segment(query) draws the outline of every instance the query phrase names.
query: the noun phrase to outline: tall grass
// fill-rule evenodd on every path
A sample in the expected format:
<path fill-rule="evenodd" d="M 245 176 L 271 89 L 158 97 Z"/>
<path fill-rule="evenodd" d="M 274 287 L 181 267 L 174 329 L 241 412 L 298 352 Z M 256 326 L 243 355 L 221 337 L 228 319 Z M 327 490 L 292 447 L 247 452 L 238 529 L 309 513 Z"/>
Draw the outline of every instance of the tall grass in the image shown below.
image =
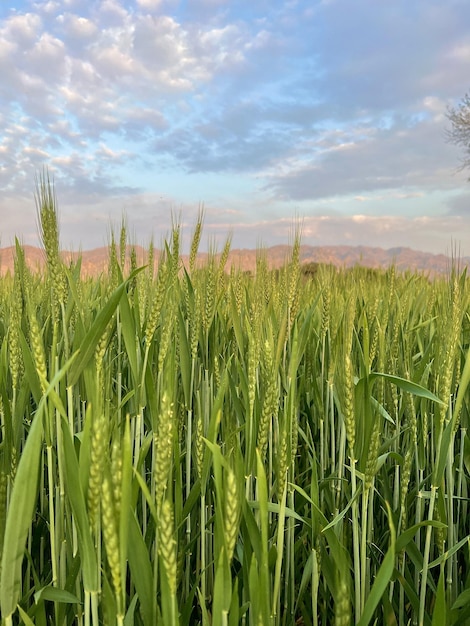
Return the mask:
<path fill-rule="evenodd" d="M 18 243 L 14 275 L 0 279 L 0 605 L 2 624 L 245 625 L 466 624 L 470 622 L 468 383 L 470 379 L 468 278 L 454 269 L 447 279 L 431 281 L 420 275 L 320 267 L 315 275 L 303 275 L 298 232 L 282 270 L 270 270 L 261 250 L 254 276 L 226 266 L 231 238 L 219 255 L 212 249 L 203 268 L 196 261 L 203 223 L 200 215 L 194 229 L 188 266 L 183 266 L 180 254 L 180 226 L 176 223 L 160 254 L 149 246 L 150 265 L 138 269 L 135 252 L 127 258 L 128 235 L 123 221 L 118 244 L 112 235 L 108 271 L 97 279 L 80 278 L 80 264 L 64 265 L 59 254 L 57 201 L 48 178 L 39 180 L 37 200 L 47 268 L 43 276 L 30 273 Z"/>

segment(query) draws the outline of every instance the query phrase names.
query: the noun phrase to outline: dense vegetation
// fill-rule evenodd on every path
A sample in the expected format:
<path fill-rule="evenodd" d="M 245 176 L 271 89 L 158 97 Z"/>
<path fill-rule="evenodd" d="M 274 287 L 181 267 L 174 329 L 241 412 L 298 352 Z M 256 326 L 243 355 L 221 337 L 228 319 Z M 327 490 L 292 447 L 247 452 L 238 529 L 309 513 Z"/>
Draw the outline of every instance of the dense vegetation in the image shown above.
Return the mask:
<path fill-rule="evenodd" d="M 60 260 L 55 198 L 49 182 L 42 181 L 38 190 L 38 208 L 47 264 L 45 276 L 29 273 L 19 244 L 14 275 L 0 279 L 0 545 L 1 553 L 0 607 L 3 624 L 164 624 L 264 625 L 470 624 L 469 492 L 470 442 L 468 435 L 470 360 L 468 356 L 470 323 L 467 278 L 454 267 L 446 280 L 428 281 L 424 276 L 387 272 L 341 271 L 321 265 L 309 276 L 301 272 L 297 235 L 283 270 L 271 272 L 261 250 L 254 276 L 225 267 L 230 241 L 219 255 L 211 254 L 203 269 L 195 264 L 203 220 L 196 224 L 187 268 L 180 261 L 180 229 L 176 223 L 154 269 L 152 247 L 147 267 L 137 268 L 134 254 L 126 259 L 126 229 L 110 245 L 109 272 L 98 279 L 80 279 L 80 265 L 65 266 Z"/>

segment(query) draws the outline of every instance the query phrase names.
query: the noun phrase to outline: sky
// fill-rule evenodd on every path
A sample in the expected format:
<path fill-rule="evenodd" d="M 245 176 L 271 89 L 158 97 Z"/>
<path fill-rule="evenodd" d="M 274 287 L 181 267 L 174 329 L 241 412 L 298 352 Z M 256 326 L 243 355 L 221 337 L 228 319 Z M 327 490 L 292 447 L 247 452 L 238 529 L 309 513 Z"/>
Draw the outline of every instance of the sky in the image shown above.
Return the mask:
<path fill-rule="evenodd" d="M 470 255 L 470 172 L 460 167 L 465 154 L 447 139 L 449 108 L 458 104 L 470 88 L 470 3 L 466 0 L 187 0 L 79 0 L 1 2 L 0 6 L 0 246 L 12 245 L 16 235 L 25 245 L 39 243 L 35 195 L 36 181 L 46 167 L 55 184 L 63 249 L 88 249 L 106 245 L 125 219 L 132 243 L 158 245 L 178 222 L 188 242 L 202 206 L 204 211 L 204 245 L 220 245 L 231 234 L 233 247 L 252 248 L 289 242 L 298 227 L 305 245 L 363 245 L 387 248 L 403 246 L 436 253 L 450 253 L 457 245 L 462 255 Z"/>

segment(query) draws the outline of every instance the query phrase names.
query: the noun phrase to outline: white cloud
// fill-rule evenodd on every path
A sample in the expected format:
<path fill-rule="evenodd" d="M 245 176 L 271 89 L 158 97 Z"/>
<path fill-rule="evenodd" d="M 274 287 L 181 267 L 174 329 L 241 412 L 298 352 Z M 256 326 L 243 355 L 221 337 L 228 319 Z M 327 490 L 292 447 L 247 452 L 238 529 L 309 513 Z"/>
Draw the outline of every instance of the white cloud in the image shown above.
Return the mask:
<path fill-rule="evenodd" d="M 137 5 L 143 9 L 148 10 L 157 10 L 162 4 L 162 0 L 137 0 Z"/>
<path fill-rule="evenodd" d="M 428 111 L 434 116 L 434 120 L 439 121 L 443 120 L 447 111 L 448 103 L 445 99 L 430 95 L 425 97 L 422 102 L 424 110 Z"/>
<path fill-rule="evenodd" d="M 276 211 L 310 210 L 341 205 L 337 212 L 367 213 L 424 209 L 426 201 L 441 193 L 441 212 L 465 212 L 464 201 L 449 202 L 450 195 L 465 184 L 451 172 L 458 163 L 458 150 L 445 143 L 446 106 L 457 98 L 468 77 L 468 25 L 470 9 L 465 3 L 424 3 L 413 0 L 409 6 L 358 0 L 352 12 L 346 0 L 318 3 L 309 13 L 302 2 L 194 0 L 179 4 L 176 0 L 107 0 L 90 3 L 66 0 L 59 2 L 28 2 L 29 12 L 11 11 L 0 22 L 0 121 L 2 125 L 0 189 L 16 189 L 19 195 L 30 190 L 36 167 L 49 163 L 71 199 L 84 210 L 88 200 L 102 208 L 121 195 L 133 210 L 141 199 L 141 188 L 151 193 L 166 175 L 170 183 L 152 197 L 168 196 L 177 205 L 194 190 L 195 200 L 212 201 L 214 211 L 231 210 L 244 212 L 237 196 L 245 189 L 244 201 L 266 216 Z M 355 238 L 357 223 L 350 218 L 346 231 Z M 222 185 L 232 175 L 230 194 Z M 329 218 L 310 227 L 333 223 Z M 215 185 L 204 185 L 206 175 Z"/>
<path fill-rule="evenodd" d="M 65 35 L 73 39 L 77 38 L 83 40 L 90 39 L 97 35 L 99 30 L 96 24 L 91 20 L 85 17 L 69 13 L 58 15 L 57 20 L 58 23 L 63 25 Z"/>
<path fill-rule="evenodd" d="M 109 78 L 118 79 L 130 74 L 135 70 L 135 66 L 132 57 L 122 51 L 118 45 L 114 45 L 97 51 L 94 59 L 96 70 Z"/>
<path fill-rule="evenodd" d="M 98 149 L 96 152 L 96 156 L 100 161 L 116 163 L 125 160 L 131 156 L 129 152 L 125 150 L 113 150 L 101 142 Z"/>
<path fill-rule="evenodd" d="M 27 13 L 23 15 L 14 15 L 6 20 L 0 31 L 0 33 L 5 34 L 7 38 L 15 42 L 20 47 L 25 45 L 29 46 L 35 41 L 42 26 L 42 21 L 38 14 Z"/>
<path fill-rule="evenodd" d="M 107 20 L 108 24 L 116 25 L 124 23 L 128 17 L 128 12 L 121 4 L 118 0 L 102 0 L 99 4 L 99 13 Z"/>
<path fill-rule="evenodd" d="M 468 63 L 470 60 L 470 44 L 468 41 L 464 41 L 452 46 L 447 55 L 448 59 L 457 59 L 458 61 L 462 61 Z"/>
<path fill-rule="evenodd" d="M 51 14 L 57 12 L 61 7 L 61 3 L 52 0 L 48 0 L 50 1 L 33 2 L 33 6 L 35 10 L 41 13 L 47 14 Z M 67 0 L 65 0 L 65 4 L 68 4 Z"/>
<path fill-rule="evenodd" d="M 44 160 L 44 159 L 48 159 L 50 156 L 46 151 L 38 148 L 26 146 L 24 150 L 24 154 L 33 156 L 34 157 Z"/>

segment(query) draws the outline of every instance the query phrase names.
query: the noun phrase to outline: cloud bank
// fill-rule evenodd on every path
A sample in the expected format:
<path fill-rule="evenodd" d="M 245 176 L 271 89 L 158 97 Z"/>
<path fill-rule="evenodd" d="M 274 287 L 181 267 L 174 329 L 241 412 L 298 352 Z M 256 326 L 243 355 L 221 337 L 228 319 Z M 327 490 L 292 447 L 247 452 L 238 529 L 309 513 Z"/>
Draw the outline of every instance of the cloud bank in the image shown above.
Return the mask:
<path fill-rule="evenodd" d="M 262 237 L 267 244 L 278 241 L 280 224 L 291 224 L 295 216 L 303 217 L 305 242 L 365 244 L 364 239 L 439 251 L 449 247 L 450 238 L 464 237 L 470 214 L 465 172 L 457 172 L 459 151 L 445 140 L 447 106 L 457 103 L 468 87 L 470 5 L 465 1 L 412 0 L 389 3 L 359 0 L 353 6 L 346 0 L 301 1 L 155 0 L 82 2 L 69 1 L 29 1 L 12 3 L 0 9 L 0 204 L 2 245 L 8 244 L 16 233 L 27 242 L 35 242 L 34 178 L 47 165 L 56 182 L 66 245 L 90 247 L 104 244 L 112 221 L 126 213 L 138 237 L 164 232 L 171 223 L 171 212 L 179 212 L 189 224 L 204 201 L 208 233 L 231 228 L 241 244 L 255 245 Z"/>

